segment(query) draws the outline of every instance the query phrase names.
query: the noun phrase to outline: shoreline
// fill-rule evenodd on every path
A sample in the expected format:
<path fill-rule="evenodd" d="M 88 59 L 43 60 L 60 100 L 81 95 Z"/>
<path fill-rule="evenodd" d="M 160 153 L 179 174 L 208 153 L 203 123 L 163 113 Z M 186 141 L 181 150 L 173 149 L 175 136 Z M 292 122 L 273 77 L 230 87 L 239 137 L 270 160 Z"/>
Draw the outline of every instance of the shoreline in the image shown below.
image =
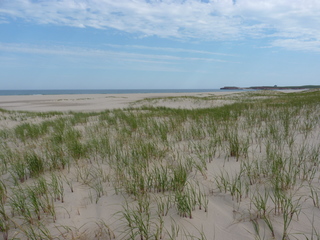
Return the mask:
<path fill-rule="evenodd" d="M 90 94 L 134 94 L 157 93 L 187 93 L 216 92 L 220 92 L 225 90 L 215 89 L 45 89 L 13 90 L 7 89 L 9 90 L 0 90 L 0 96 L 10 96 L 17 95 L 15 96 L 30 95 L 59 95 Z M 238 91 L 243 91 L 242 89 Z"/>

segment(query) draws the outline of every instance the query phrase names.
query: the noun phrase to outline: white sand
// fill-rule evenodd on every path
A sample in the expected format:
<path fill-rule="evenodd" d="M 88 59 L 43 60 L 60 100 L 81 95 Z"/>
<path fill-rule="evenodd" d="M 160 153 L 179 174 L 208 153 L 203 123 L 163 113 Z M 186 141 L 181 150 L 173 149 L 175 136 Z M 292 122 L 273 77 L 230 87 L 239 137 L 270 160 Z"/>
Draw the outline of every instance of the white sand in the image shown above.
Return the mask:
<path fill-rule="evenodd" d="M 203 97 L 215 95 L 216 96 L 221 96 L 235 93 L 234 92 L 226 92 L 200 93 L 157 93 L 135 94 L 93 94 L 59 95 L 40 95 L 6 96 L 0 96 L 0 108 L 9 110 L 32 111 L 42 112 L 53 111 L 101 111 L 109 109 L 122 108 L 130 107 L 133 102 L 149 98 L 175 97 L 188 96 Z M 178 104 L 175 102 L 174 106 L 179 107 L 188 107 L 189 105 L 185 103 Z M 172 107 L 172 105 L 162 104 L 163 106 L 167 105 Z"/>
<path fill-rule="evenodd" d="M 111 219 L 117 212 L 122 210 L 121 206 L 127 196 L 115 195 L 112 185 L 106 188 L 107 193 L 99 199 L 97 204 L 88 195 L 88 187 L 81 184 L 73 177 L 73 184 L 74 192 L 66 186 L 64 203 L 56 202 L 57 214 L 57 223 L 51 226 L 58 224 L 75 227 L 70 233 L 65 235 L 65 239 L 109 239 L 104 236 L 98 237 L 101 232 L 97 224 L 100 219 L 104 219 L 106 223 L 118 233 L 122 231 L 118 223 L 114 223 Z M 199 235 L 196 229 L 205 233 L 207 239 L 233 239 L 238 240 L 255 239 L 253 228 L 249 215 L 243 215 L 251 206 L 249 200 L 245 199 L 239 204 L 232 200 L 230 194 L 215 192 L 209 193 L 209 212 L 199 211 L 194 211 L 193 219 L 181 218 L 174 212 L 171 217 L 165 217 L 165 225 L 169 230 L 172 219 L 184 227 L 179 231 L 187 231 L 195 235 Z M 216 92 L 211 93 L 135 94 L 120 94 L 72 95 L 0 96 L 0 108 L 11 110 L 34 111 L 38 112 L 55 111 L 100 111 L 108 109 L 125 108 L 132 106 L 136 101 L 148 98 L 194 96 L 199 97 L 214 96 L 225 96 L 233 92 Z M 319 209 L 313 207 L 310 199 L 304 203 L 303 213 L 299 217 L 299 221 L 294 217 L 290 226 L 290 231 L 301 232 L 306 231 L 310 232 L 312 228 L 311 224 L 313 221 L 319 233 L 320 215 Z M 206 179 L 198 173 L 196 177 L 209 189 L 213 185 L 215 175 L 223 168 L 232 175 L 235 171 L 239 171 L 240 163 L 234 159 L 226 160 L 218 157 L 214 159 L 212 163 L 208 164 L 208 175 Z M 188 99 L 179 99 L 175 101 L 157 101 L 152 105 L 182 108 L 220 106 L 234 101 L 217 100 L 206 104 Z M 281 235 L 282 225 L 277 223 L 282 221 L 282 216 L 275 216 L 273 220 L 277 240 Z M 265 230 L 268 236 L 269 231 L 260 218 L 261 230 L 261 236 Z M 15 125 L 9 120 L 2 124 L 3 128 Z M 73 176 L 74 167 L 69 174 L 66 170 L 61 174 Z M 50 230 L 59 234 L 58 230 L 49 226 Z M 148 100 L 139 105 L 149 104 Z M 258 150 L 252 149 L 250 150 L 256 154 Z M 300 239 L 305 239 L 303 235 L 298 235 Z M 133 201 L 129 197 L 127 201 Z M 299 191 L 303 193 L 302 187 Z M 84 164 L 84 168 L 89 167 Z"/>

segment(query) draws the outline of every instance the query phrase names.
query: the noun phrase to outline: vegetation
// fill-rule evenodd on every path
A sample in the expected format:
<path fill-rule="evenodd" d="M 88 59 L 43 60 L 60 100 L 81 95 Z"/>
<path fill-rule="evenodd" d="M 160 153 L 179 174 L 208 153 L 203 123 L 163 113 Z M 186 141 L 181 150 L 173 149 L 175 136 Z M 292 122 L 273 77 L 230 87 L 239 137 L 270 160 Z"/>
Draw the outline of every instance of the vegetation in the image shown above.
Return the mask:
<path fill-rule="evenodd" d="M 210 239 L 205 230 L 194 222 L 194 214 L 205 222 L 215 199 L 225 199 L 233 203 L 236 224 L 249 223 L 248 238 L 261 239 L 286 239 L 290 238 L 319 239 L 319 219 L 310 219 L 310 228 L 292 229 L 292 222 L 297 221 L 311 208 L 319 212 L 320 146 L 320 91 L 289 93 L 285 94 L 266 91 L 255 91 L 222 97 L 190 98 L 197 102 L 224 100 L 229 101 L 228 105 L 213 108 L 179 109 L 151 106 L 155 99 L 147 99 L 127 109 L 118 109 L 95 113 L 58 112 L 46 113 L 17 112 L 0 110 L 0 121 L 16 122 L 11 127 L 0 127 L 0 231 L 4 239 L 79 239 L 159 239 Z M 68 226 L 66 219 L 81 215 L 86 208 L 97 207 L 107 201 L 111 201 L 102 212 L 99 219 L 90 220 L 82 225 Z M 179 218 L 191 224 L 186 227 Z M 169 99 L 158 99 L 155 101 L 165 101 Z M 67 193 L 74 196 L 67 199 Z"/>

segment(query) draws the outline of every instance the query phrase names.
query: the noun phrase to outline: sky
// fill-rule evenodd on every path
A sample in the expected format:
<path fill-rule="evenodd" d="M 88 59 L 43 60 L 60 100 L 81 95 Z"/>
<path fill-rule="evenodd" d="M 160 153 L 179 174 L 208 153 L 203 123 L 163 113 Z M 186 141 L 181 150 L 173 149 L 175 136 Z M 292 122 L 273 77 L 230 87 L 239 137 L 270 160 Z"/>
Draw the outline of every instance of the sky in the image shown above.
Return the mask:
<path fill-rule="evenodd" d="M 312 84 L 320 86 L 320 0 L 0 0 L 0 89 L 180 89 L 214 89 L 226 86 L 248 87 L 253 86 L 292 86 Z"/>

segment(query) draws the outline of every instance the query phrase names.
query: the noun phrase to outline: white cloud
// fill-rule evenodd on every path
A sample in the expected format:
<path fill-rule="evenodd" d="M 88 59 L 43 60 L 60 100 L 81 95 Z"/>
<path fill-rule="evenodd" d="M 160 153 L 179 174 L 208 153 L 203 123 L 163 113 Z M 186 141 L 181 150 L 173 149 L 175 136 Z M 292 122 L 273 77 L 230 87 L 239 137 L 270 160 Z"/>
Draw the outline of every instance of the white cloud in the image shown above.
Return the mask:
<path fill-rule="evenodd" d="M 209 51 L 205 51 L 189 49 L 176 48 L 164 47 L 153 47 L 138 45 L 120 45 L 110 44 L 106 44 L 106 46 L 108 46 L 116 48 L 122 48 L 139 49 L 143 49 L 157 51 L 176 52 L 183 52 L 197 54 L 213 55 L 228 56 L 236 56 L 233 54 L 229 54 L 214 52 Z"/>
<path fill-rule="evenodd" d="M 318 40 L 306 39 L 308 40 L 298 39 L 278 39 L 280 40 L 276 40 L 272 43 L 273 45 L 273 46 L 285 48 L 291 50 L 296 50 L 311 51 L 315 51 L 320 53 L 320 41 Z"/>
<path fill-rule="evenodd" d="M 52 47 L 32 45 L 0 43 L 0 51 L 12 52 L 21 53 L 32 54 L 49 55 L 66 56 L 85 57 L 102 58 L 102 59 L 115 61 L 116 60 L 121 61 L 144 62 L 152 63 L 157 64 L 172 64 L 177 63 L 194 61 L 215 62 L 228 62 L 225 60 L 215 58 L 205 57 L 182 57 L 177 55 L 151 54 L 146 54 L 136 53 L 121 51 L 110 51 L 97 49 L 87 48 L 68 47 L 62 46 L 54 46 Z"/>
<path fill-rule="evenodd" d="M 123 0 L 119 1 L 111 0 L 55 0 L 50 1 L 20 0 L 4 0 L 0 9 L 0 14 L 4 16 L 1 21 L 9 21 L 14 17 L 41 24 L 51 24 L 78 27 L 88 27 L 104 29 L 112 28 L 121 31 L 138 34 L 142 36 L 151 36 L 155 35 L 164 38 L 192 39 L 210 41 L 234 41 L 249 38 L 266 38 L 271 41 L 270 45 L 287 48 L 285 42 L 290 43 L 289 49 L 302 50 L 319 48 L 316 42 L 320 40 L 320 0 L 241 0 L 210 0 L 206 1 L 194 0 Z"/>

